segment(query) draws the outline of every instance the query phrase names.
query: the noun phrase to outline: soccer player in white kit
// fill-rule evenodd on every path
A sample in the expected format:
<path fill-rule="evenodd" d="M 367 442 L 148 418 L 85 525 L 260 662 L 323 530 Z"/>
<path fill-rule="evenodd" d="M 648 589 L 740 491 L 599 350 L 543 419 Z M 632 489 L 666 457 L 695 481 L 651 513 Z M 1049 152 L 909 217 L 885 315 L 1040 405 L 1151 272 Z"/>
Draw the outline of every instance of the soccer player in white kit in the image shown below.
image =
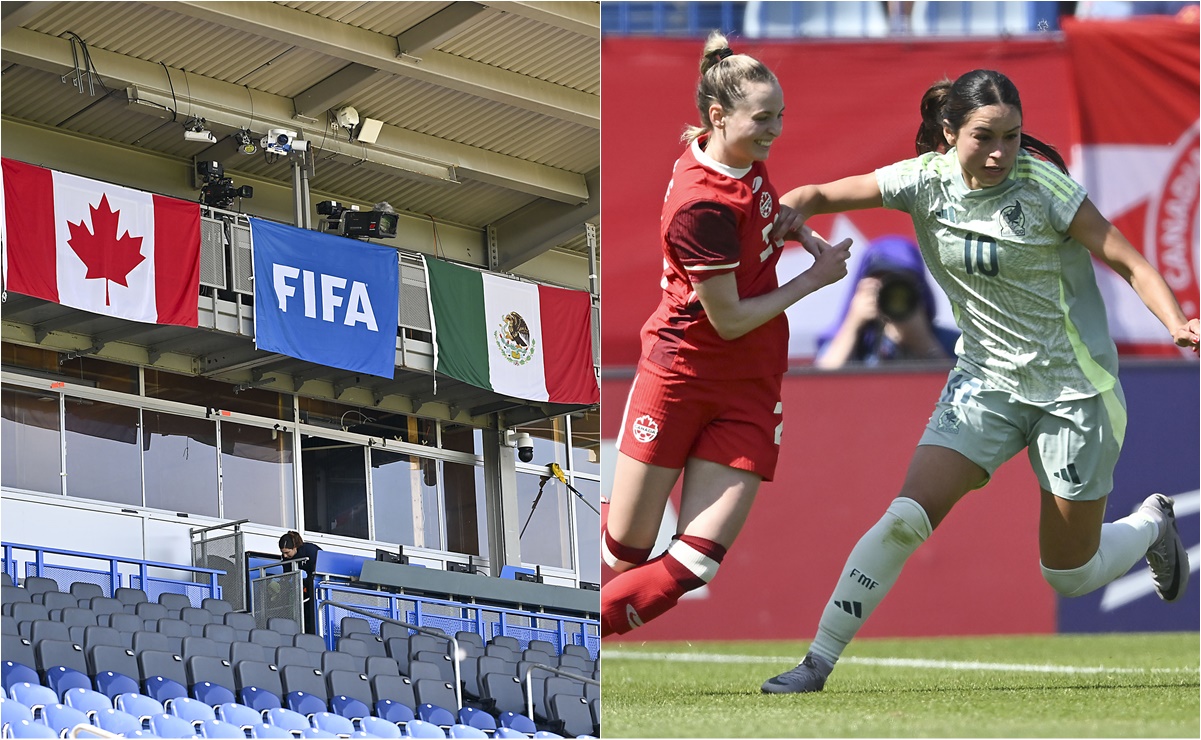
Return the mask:
<path fill-rule="evenodd" d="M 863 175 L 791 191 L 780 200 L 796 209 L 798 221 L 815 214 L 882 206 L 910 213 L 925 262 L 950 300 L 962 335 L 955 366 L 916 450 L 899 495 L 853 549 L 820 620 L 818 631 L 801 665 L 762 684 L 764 693 L 820 692 L 843 650 L 898 578 L 903 564 L 962 497 L 985 484 L 999 465 L 1025 448 L 1041 488 L 1039 537 L 1042 574 L 1062 596 L 1080 596 L 1115 580 L 1145 555 L 1160 598 L 1175 602 L 1184 592 L 1190 570 L 1185 549 L 1176 529 L 1171 499 L 1158 493 L 1149 497 L 1135 514 L 1103 524 L 1106 501 L 1125 430 L 1125 403 L 1117 376 L 1117 357 L 1089 255 L 1099 258 L 1127 280 L 1180 346 L 1198 347 L 1198 319 L 1187 319 L 1162 277 L 1093 205 L 1054 149 L 1022 132 L 1022 107 L 1016 86 L 999 71 L 977 70 L 930 87 L 922 101 L 923 122 L 917 137 L 919 156 Z"/>

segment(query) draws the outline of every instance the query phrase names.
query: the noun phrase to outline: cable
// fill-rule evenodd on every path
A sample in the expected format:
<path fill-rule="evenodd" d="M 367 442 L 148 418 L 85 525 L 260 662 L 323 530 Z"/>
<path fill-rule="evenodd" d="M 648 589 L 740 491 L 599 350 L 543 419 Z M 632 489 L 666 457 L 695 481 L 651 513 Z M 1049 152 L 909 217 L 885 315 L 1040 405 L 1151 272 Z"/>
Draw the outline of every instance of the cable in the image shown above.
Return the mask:
<path fill-rule="evenodd" d="M 169 84 L 174 108 L 169 109 L 172 113 L 172 120 L 173 122 L 177 121 L 177 114 L 178 104 L 169 70 L 165 64 L 160 61 L 160 64 L 163 68 L 166 74 Z"/>

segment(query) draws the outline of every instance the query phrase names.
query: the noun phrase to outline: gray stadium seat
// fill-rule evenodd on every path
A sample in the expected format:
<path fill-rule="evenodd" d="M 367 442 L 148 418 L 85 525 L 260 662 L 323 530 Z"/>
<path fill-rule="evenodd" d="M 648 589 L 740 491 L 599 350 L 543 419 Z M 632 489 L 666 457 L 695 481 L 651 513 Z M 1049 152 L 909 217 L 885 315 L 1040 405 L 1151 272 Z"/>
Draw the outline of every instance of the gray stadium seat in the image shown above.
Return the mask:
<path fill-rule="evenodd" d="M 236 634 L 234 629 L 228 625 L 215 623 L 211 623 L 203 626 L 202 633 L 203 637 L 228 645 L 236 641 Z"/>
<path fill-rule="evenodd" d="M 357 656 L 346 652 L 326 651 L 321 654 L 321 670 L 326 673 L 337 670 L 343 670 L 361 673 L 365 671 L 365 657 Z"/>
<path fill-rule="evenodd" d="M 528 642 L 527 649 L 540 650 L 545 653 L 552 656 L 557 655 L 559 652 L 555 645 L 550 641 L 538 639 L 533 639 Z"/>
<path fill-rule="evenodd" d="M 396 661 L 384 656 L 369 656 L 365 662 L 365 674 L 370 678 L 379 675 L 392 675 L 397 676 L 401 675 Z"/>
<path fill-rule="evenodd" d="M 88 667 L 86 658 L 81 646 L 66 641 L 46 639 L 33 643 L 37 670 L 43 674 L 51 667 L 61 666 L 78 671 L 84 675 L 88 675 Z"/>
<path fill-rule="evenodd" d="M 49 620 L 35 620 L 30 625 L 29 636 L 31 641 L 35 646 L 40 642 L 44 640 L 57 640 L 66 642 L 70 642 L 70 635 L 68 627 L 60 622 Z"/>
<path fill-rule="evenodd" d="M 30 640 L 20 635 L 3 634 L 0 646 L 0 652 L 3 656 L 3 660 L 21 664 L 31 668 L 36 668 L 36 657 Z"/>
<path fill-rule="evenodd" d="M 275 649 L 274 654 L 273 663 L 278 666 L 291 665 L 302 665 L 314 668 L 320 668 L 320 656 L 311 653 L 301 648 L 293 646 L 281 646 Z"/>
<path fill-rule="evenodd" d="M 115 614 L 101 615 L 98 616 L 98 624 L 112 628 L 125 635 L 130 639 L 133 633 L 141 630 L 144 625 L 142 618 L 132 614 L 122 613 L 113 613 Z"/>
<path fill-rule="evenodd" d="M 228 660 L 223 658 L 206 655 L 197 655 L 185 659 L 188 687 L 204 682 L 208 682 L 222 686 L 233 692 L 237 691 L 234 671 Z"/>
<path fill-rule="evenodd" d="M 11 575 L 6 571 L 0 571 L 0 585 L 5 586 L 15 586 L 16 585 L 13 580 Z"/>
<path fill-rule="evenodd" d="M 240 661 L 252 661 L 270 664 L 273 660 L 273 653 L 263 646 L 259 644 L 246 641 L 237 641 L 230 644 L 229 649 L 229 655 L 231 663 L 236 666 Z"/>
<path fill-rule="evenodd" d="M 267 629 L 252 629 L 249 634 L 249 641 L 263 645 L 273 650 L 278 647 L 285 644 L 284 637 L 279 633 L 273 630 Z M 290 644 L 290 637 L 288 641 Z"/>
<path fill-rule="evenodd" d="M 297 634 L 301 633 L 300 625 L 293 619 L 285 617 L 273 617 L 268 619 L 267 625 L 268 629 L 273 630 L 282 635 L 290 637 Z"/>
<path fill-rule="evenodd" d="M 343 636 L 338 638 L 337 643 L 337 651 L 366 658 L 369 654 L 369 650 L 366 642 L 353 637 Z"/>
<path fill-rule="evenodd" d="M 192 607 L 186 607 L 180 610 L 180 620 L 189 625 L 190 633 L 195 636 L 203 636 L 203 626 L 213 622 L 214 618 L 212 614 L 206 610 Z"/>
<path fill-rule="evenodd" d="M 180 655 L 186 660 L 196 656 L 206 656 L 228 661 L 229 655 L 229 648 L 205 637 L 189 636 L 182 639 Z"/>
<path fill-rule="evenodd" d="M 148 599 L 147 595 L 143 590 L 127 587 L 119 587 L 114 592 L 113 596 L 124 605 L 125 611 L 133 613 L 138 603 L 147 603 Z"/>
<path fill-rule="evenodd" d="M 402 704 L 413 710 L 417 705 L 412 682 L 407 678 L 399 676 L 379 675 L 371 678 L 371 684 L 376 702 L 387 700 Z"/>
<path fill-rule="evenodd" d="M 408 676 L 414 683 L 423 679 L 445 680 L 439 667 L 433 664 L 414 660 L 410 663 Z"/>
<path fill-rule="evenodd" d="M 19 629 L 17 624 L 10 615 L 4 614 L 0 616 L 0 625 L 2 625 L 1 631 L 5 634 L 19 635 Z"/>
<path fill-rule="evenodd" d="M 64 624 L 68 626 L 80 626 L 82 627 L 93 626 L 97 624 L 97 617 L 95 613 L 89 609 L 76 607 L 69 607 L 62 610 L 59 616 L 59 620 Z"/>
<path fill-rule="evenodd" d="M 515 653 L 519 653 L 522 649 L 517 639 L 510 636 L 496 635 L 489 640 L 488 644 L 503 646 L 508 648 Z"/>
<path fill-rule="evenodd" d="M 340 622 L 340 628 L 339 635 L 344 636 L 361 632 L 372 633 L 368 620 L 360 617 L 344 616 Z"/>
<path fill-rule="evenodd" d="M 588 648 L 582 645 L 569 644 L 564 646 L 562 653 L 564 654 L 575 655 L 590 661 L 593 660 L 591 653 Z"/>
<path fill-rule="evenodd" d="M 187 595 L 171 592 L 162 592 L 157 599 L 158 603 L 166 607 L 169 612 L 173 611 L 177 612 L 182 609 L 192 607 L 191 599 Z"/>
<path fill-rule="evenodd" d="M 416 701 L 420 704 L 431 704 L 448 710 L 453 713 L 459 709 L 456 694 L 452 684 L 438 679 L 426 679 L 417 679 L 413 682 Z"/>
<path fill-rule="evenodd" d="M 33 603 L 42 603 L 42 594 L 49 592 L 59 592 L 60 589 L 56 580 L 50 578 L 34 576 L 27 576 L 22 585 L 32 596 Z"/>
<path fill-rule="evenodd" d="M 94 676 L 107 671 L 124 675 L 137 681 L 139 677 L 139 668 L 136 655 L 130 648 L 119 646 L 103 644 L 97 644 L 88 648 L 88 660 L 91 669 L 88 674 Z"/>
<path fill-rule="evenodd" d="M 399 637 L 407 639 L 411 633 L 409 628 L 396 624 L 385 622 L 380 624 L 380 629 L 378 637 L 382 640 L 386 640 L 393 637 Z"/>
<path fill-rule="evenodd" d="M 281 675 L 278 669 L 269 663 L 258 661 L 244 660 L 234 664 L 234 670 L 236 687 L 239 691 L 248 687 L 255 687 L 278 697 L 283 695 Z"/>
<path fill-rule="evenodd" d="M 209 597 L 202 600 L 201 608 L 210 612 L 215 617 L 214 621 L 219 621 L 223 619 L 224 614 L 234 611 L 232 606 L 227 600 Z"/>
<path fill-rule="evenodd" d="M 159 619 L 167 618 L 169 609 L 161 604 L 146 601 L 148 602 L 144 602 L 136 603 L 134 613 L 144 620 Z"/>
<path fill-rule="evenodd" d="M 172 680 L 185 687 L 189 684 L 184 663 L 180 656 L 166 652 L 154 650 L 149 650 L 138 653 L 139 678 L 144 681 L 153 677 L 160 677 Z"/>
<path fill-rule="evenodd" d="M 174 653 L 171 642 L 168 636 L 157 632 L 143 631 L 134 632 L 131 641 L 132 650 L 137 654 L 152 650 L 154 651 Z"/>
<path fill-rule="evenodd" d="M 184 638 L 193 634 L 190 625 L 183 620 L 167 618 L 168 619 L 159 619 L 157 623 L 157 632 L 170 637 Z"/>
<path fill-rule="evenodd" d="M 421 651 L 414 656 L 410 662 L 410 677 L 413 677 L 417 665 L 422 663 L 430 665 L 438 669 L 441 680 L 452 683 L 455 679 L 454 672 L 453 660 L 445 654 L 432 651 Z"/>
<path fill-rule="evenodd" d="M 520 653 L 505 645 L 487 644 L 484 649 L 484 654 L 487 656 L 499 657 L 507 662 L 516 663 L 520 657 Z"/>
<path fill-rule="evenodd" d="M 475 632 L 465 631 L 459 631 L 455 633 L 455 637 L 459 642 L 462 647 L 469 644 L 478 647 L 481 655 L 484 645 L 482 636 Z"/>
<path fill-rule="evenodd" d="M 496 673 L 486 673 L 482 678 L 484 692 L 481 698 L 490 703 L 496 712 L 512 712 L 523 715 L 526 713 L 525 700 L 520 680 L 512 674 Z"/>
<path fill-rule="evenodd" d="M 76 582 L 70 585 L 70 594 L 76 598 L 77 602 L 84 602 L 94 597 L 101 597 L 105 596 L 104 590 L 97 584 L 88 582 Z"/>
<path fill-rule="evenodd" d="M 123 613 L 126 611 L 123 603 L 116 599 L 107 597 L 100 596 L 90 598 L 87 603 L 88 607 L 97 614 L 114 613 Z"/>
<path fill-rule="evenodd" d="M 301 633 L 293 636 L 291 645 L 298 647 L 315 654 L 319 654 L 326 650 L 326 644 L 322 638 L 314 634 Z"/>
<path fill-rule="evenodd" d="M 551 720 L 558 723 L 566 737 L 575 737 L 591 734 L 594 730 L 594 724 L 588 702 L 584 697 L 560 693 L 551 696 L 548 702 L 548 711 Z"/>
<path fill-rule="evenodd" d="M 42 603 L 50 613 L 56 612 L 68 607 L 78 607 L 78 599 L 69 593 L 53 591 L 48 591 L 40 594 L 42 598 Z"/>
<path fill-rule="evenodd" d="M 328 701 L 329 695 L 323 671 L 305 666 L 283 666 L 280 670 L 281 680 L 284 695 L 294 692 L 302 692 L 316 696 L 324 701 Z"/>
<path fill-rule="evenodd" d="M 257 628 L 257 624 L 253 615 L 243 612 L 231 612 L 226 613 L 223 617 L 223 622 L 237 630 L 248 632 Z"/>
<path fill-rule="evenodd" d="M 417 634 L 410 636 L 409 641 L 408 650 L 410 658 L 415 657 L 417 653 L 422 651 L 439 652 L 447 655 L 449 643 L 447 640 L 426 634 Z"/>
<path fill-rule="evenodd" d="M 344 695 L 362 702 L 369 707 L 375 703 L 370 682 L 366 674 L 336 670 L 326 674 L 327 689 L 330 696 Z"/>

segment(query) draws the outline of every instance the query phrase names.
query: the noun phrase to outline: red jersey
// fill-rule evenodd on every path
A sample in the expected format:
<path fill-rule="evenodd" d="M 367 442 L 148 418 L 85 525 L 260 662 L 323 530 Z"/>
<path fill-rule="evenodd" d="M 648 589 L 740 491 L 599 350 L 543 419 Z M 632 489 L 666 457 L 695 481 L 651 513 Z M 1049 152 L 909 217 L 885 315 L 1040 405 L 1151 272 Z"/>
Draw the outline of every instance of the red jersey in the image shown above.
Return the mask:
<path fill-rule="evenodd" d="M 703 152 L 704 138 L 693 143 L 676 162 L 661 215 L 661 241 L 664 255 L 663 300 L 642 329 L 642 359 L 684 375 L 718 379 L 753 378 L 783 373 L 787 368 L 788 323 L 783 313 L 736 340 L 722 340 L 704 311 L 692 285 L 717 275 L 734 273 L 740 298 L 749 298 L 777 289 L 776 267 L 782 248 L 767 237 L 778 212 L 778 196 L 768 179 L 764 162 L 754 162 L 749 169 L 736 169 L 718 163 Z"/>

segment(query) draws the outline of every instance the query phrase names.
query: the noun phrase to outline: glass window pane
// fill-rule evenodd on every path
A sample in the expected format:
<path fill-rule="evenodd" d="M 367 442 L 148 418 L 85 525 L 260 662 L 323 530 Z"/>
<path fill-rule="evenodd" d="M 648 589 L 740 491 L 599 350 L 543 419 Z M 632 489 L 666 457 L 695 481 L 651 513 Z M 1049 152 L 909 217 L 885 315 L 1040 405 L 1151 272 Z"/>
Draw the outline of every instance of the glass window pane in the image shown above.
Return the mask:
<path fill-rule="evenodd" d="M 66 493 L 70 495 L 140 506 L 142 502 L 140 451 L 138 445 L 138 409 L 68 396 L 65 400 L 66 454 L 67 477 Z"/>
<path fill-rule="evenodd" d="M 542 565 L 569 568 L 571 551 L 565 496 L 570 494 L 555 478 L 550 478 L 539 496 L 539 475 L 518 473 L 517 478 L 519 519 L 524 532 L 521 536 L 521 562 L 530 565 Z"/>
<path fill-rule="evenodd" d="M 295 526 L 292 435 L 286 432 L 223 421 L 220 423 L 223 518 L 230 520 L 250 519 L 252 522 L 291 528 Z"/>
<path fill-rule="evenodd" d="M 200 377 L 183 375 L 146 367 L 145 374 L 146 397 L 160 398 L 209 408 L 218 398 L 222 409 L 257 416 L 291 421 L 294 417 L 292 403 L 292 396 L 268 390 L 255 388 L 244 390 L 238 393 L 231 393 L 233 386 L 227 383 Z"/>
<path fill-rule="evenodd" d="M 437 461 L 374 448 L 370 450 L 373 500 L 374 538 L 379 541 L 437 549 L 442 548 L 437 506 Z"/>
<path fill-rule="evenodd" d="M 479 556 L 486 555 L 486 520 L 483 516 L 485 495 L 481 475 L 477 476 L 475 466 L 445 462 L 443 468 L 444 509 L 446 513 L 447 549 L 453 552 Z M 444 449 L 482 455 L 482 431 L 469 426 L 447 423 L 442 426 L 442 445 Z"/>
<path fill-rule="evenodd" d="M 364 451 L 365 447 L 348 442 L 314 436 L 302 438 L 303 495 L 305 510 L 305 529 L 312 531 L 364 539 L 368 537 L 366 477 Z"/>
<path fill-rule="evenodd" d="M 214 517 L 219 516 L 216 425 L 212 420 L 179 416 L 147 410 L 143 412 L 143 434 L 145 439 L 143 457 L 145 471 L 146 503 L 149 507 Z"/>
<path fill-rule="evenodd" d="M 2 409 L 2 422 L 0 426 L 0 446 L 2 453 L 0 464 L 0 482 L 6 487 L 58 494 L 61 490 L 59 394 L 52 392 L 27 392 L 5 387 L 0 394 Z"/>

